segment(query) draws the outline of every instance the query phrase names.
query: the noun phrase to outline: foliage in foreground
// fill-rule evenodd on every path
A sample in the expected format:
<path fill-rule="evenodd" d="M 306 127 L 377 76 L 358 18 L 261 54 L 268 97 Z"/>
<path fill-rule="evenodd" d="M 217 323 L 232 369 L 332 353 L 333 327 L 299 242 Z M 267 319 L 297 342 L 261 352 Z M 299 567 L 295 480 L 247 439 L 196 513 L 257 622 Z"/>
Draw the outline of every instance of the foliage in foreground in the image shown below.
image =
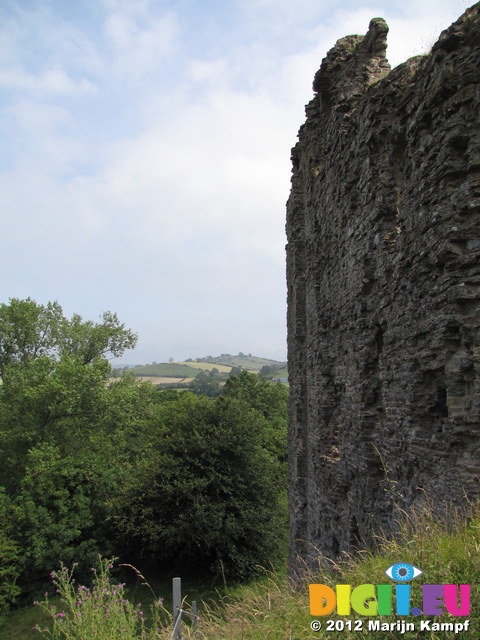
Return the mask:
<path fill-rule="evenodd" d="M 67 567 L 78 561 L 77 575 L 83 579 L 99 553 L 104 557 L 114 555 L 141 561 L 139 548 L 151 567 L 174 567 L 184 575 L 193 566 L 204 574 L 224 574 L 239 581 L 257 572 L 257 566 L 281 560 L 286 536 L 286 453 L 287 391 L 247 373 L 231 377 L 219 397 L 213 398 L 189 393 L 161 395 L 150 383 L 142 383 L 128 371 L 111 384 L 109 357 L 116 357 L 135 345 L 136 335 L 122 325 L 115 314 L 106 311 L 98 323 L 82 320 L 78 314 L 67 320 L 57 302 L 44 306 L 32 300 L 11 299 L 9 304 L 0 304 L 0 616 L 12 605 L 30 599 L 61 559 Z"/>
<path fill-rule="evenodd" d="M 376 549 L 335 563 L 319 556 L 318 572 L 304 571 L 300 579 L 294 583 L 283 574 L 269 574 L 251 585 L 237 588 L 215 605 L 203 604 L 199 611 L 200 621 L 195 635 L 191 623 L 183 624 L 183 638 L 231 640 L 258 640 L 271 639 L 296 640 L 300 638 L 330 638 L 348 640 L 365 637 L 378 637 L 378 633 L 368 633 L 367 617 L 351 616 L 363 620 L 363 631 L 326 631 L 325 620 L 321 620 L 323 629 L 316 634 L 309 626 L 314 619 L 309 612 L 308 584 L 313 583 L 358 585 L 368 583 L 378 584 L 387 582 L 384 572 L 387 567 L 399 561 L 409 562 L 421 568 L 425 573 L 412 583 L 412 606 L 421 603 L 421 584 L 471 584 L 471 611 L 468 637 L 480 637 L 480 600 L 477 582 L 480 571 L 480 505 L 472 506 L 468 513 L 448 512 L 444 522 L 436 521 L 427 505 L 423 512 L 413 515 L 401 514 L 399 533 L 394 540 L 379 538 Z M 58 624 L 60 610 L 53 608 L 51 612 L 58 634 L 51 636 L 56 639 L 81 640 L 94 637 L 116 637 L 107 633 L 107 621 L 105 615 L 92 627 L 93 616 L 89 619 L 82 610 L 81 622 L 72 627 Z M 152 625 L 141 624 L 138 619 L 132 629 L 133 635 L 122 635 L 122 640 L 165 640 L 172 635 L 172 618 L 162 614 L 162 608 L 157 604 L 150 613 Z M 424 631 L 418 634 L 419 618 L 409 617 L 406 621 L 416 621 L 418 631 L 405 633 L 402 637 L 409 639 L 438 640 L 456 636 L 447 632 Z M 71 596 L 70 618 L 78 617 L 79 607 L 74 590 L 70 584 Z M 400 638 L 399 630 L 381 632 L 382 640 Z M 107 562 L 98 585 L 104 585 L 110 567 Z M 464 620 L 446 614 L 438 619 L 443 622 Z M 396 622 L 397 616 L 383 616 L 380 622 Z M 64 570 L 59 576 L 66 585 L 69 574 Z M 124 624 L 124 613 L 117 608 L 119 619 Z M 75 627 L 75 632 L 67 636 L 65 630 Z M 328 619 L 347 620 L 332 614 Z M 111 589 L 109 598 L 117 597 Z M 128 611 L 135 612 L 131 605 Z"/>
<path fill-rule="evenodd" d="M 192 567 L 205 575 L 226 575 L 236 580 L 243 579 L 254 574 L 258 565 L 265 566 L 272 560 L 275 564 L 283 551 L 286 528 L 286 503 L 284 497 L 286 484 L 285 463 L 280 459 L 286 447 L 284 430 L 276 429 L 279 437 L 269 433 L 268 422 L 241 398 L 230 396 L 228 390 L 215 400 L 186 393 L 160 407 L 155 427 L 144 449 L 143 457 L 136 462 L 135 472 L 130 474 L 115 502 L 111 506 L 111 518 L 116 527 L 134 548 L 141 549 L 143 557 L 154 558 L 160 567 Z"/>
<path fill-rule="evenodd" d="M 101 559 L 99 571 L 92 567 L 91 571 L 94 575 L 92 588 L 81 584 L 77 586 L 74 576 L 74 567 L 70 571 L 62 565 L 60 571 L 52 571 L 51 578 L 62 603 L 61 610 L 56 606 L 48 602 L 48 595 L 43 602 L 37 603 L 50 615 L 50 624 L 45 626 L 36 625 L 36 629 L 46 638 L 74 640 L 88 640 L 101 637 L 110 640 L 131 640 L 139 638 L 143 640 L 156 636 L 159 622 L 159 612 L 163 609 L 161 600 L 155 602 L 152 608 L 151 633 L 146 628 L 147 617 L 143 612 L 141 602 L 135 607 L 125 596 L 124 591 L 125 583 L 114 583 L 110 581 L 110 571 L 113 567 L 113 560 Z"/>

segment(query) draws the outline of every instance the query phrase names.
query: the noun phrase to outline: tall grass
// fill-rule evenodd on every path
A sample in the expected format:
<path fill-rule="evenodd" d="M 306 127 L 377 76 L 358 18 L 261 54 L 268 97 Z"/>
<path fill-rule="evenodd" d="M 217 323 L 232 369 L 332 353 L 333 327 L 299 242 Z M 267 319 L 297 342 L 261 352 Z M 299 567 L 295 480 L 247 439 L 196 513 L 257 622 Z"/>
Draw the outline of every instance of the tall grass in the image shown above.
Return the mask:
<path fill-rule="evenodd" d="M 140 602 L 136 607 L 125 597 L 124 590 L 125 584 L 110 582 L 110 572 L 113 567 L 113 560 L 99 558 L 99 571 L 92 566 L 93 582 L 92 587 L 81 584 L 77 585 L 74 576 L 74 567 L 70 570 L 62 565 L 60 570 L 51 572 L 52 582 L 60 599 L 61 606 L 50 603 L 45 593 L 45 600 L 38 603 L 50 616 L 50 624 L 35 627 L 44 638 L 75 640 L 90 640 L 96 638 L 108 640 L 133 640 L 138 638 L 145 640 L 156 637 L 156 631 L 160 624 L 160 613 L 163 609 L 161 600 L 155 601 L 151 609 L 150 629 L 146 628 L 147 619 Z"/>
<path fill-rule="evenodd" d="M 388 583 L 383 571 L 396 562 L 407 562 L 421 568 L 424 574 L 412 582 L 411 607 L 422 605 L 421 584 L 471 584 L 471 604 L 470 627 L 463 637 L 480 638 L 480 602 L 477 581 L 480 574 L 480 504 L 471 505 L 464 511 L 448 508 L 442 521 L 435 518 L 428 502 L 422 509 L 414 513 L 399 512 L 398 534 L 392 539 L 380 535 L 373 550 L 345 556 L 334 564 L 319 555 L 317 570 L 305 569 L 295 583 L 282 573 L 266 573 L 263 579 L 222 596 L 217 604 L 203 604 L 199 608 L 200 622 L 195 632 L 187 614 L 183 626 L 183 637 L 201 640 L 295 640 L 303 638 L 335 638 L 343 640 L 380 635 L 369 633 L 367 619 L 355 614 L 351 618 L 363 619 L 363 631 L 326 631 L 325 621 L 321 619 L 323 629 L 316 634 L 310 627 L 313 618 L 309 611 L 308 584 L 313 583 L 358 585 L 368 583 Z M 110 564 L 104 562 L 91 591 L 92 597 L 100 589 L 107 593 L 101 607 L 93 604 L 88 611 L 82 600 L 81 617 L 78 602 L 79 589 L 72 584 L 72 574 L 64 569 L 54 576 L 64 601 L 62 613 L 55 607 L 48 609 L 55 628 L 43 637 L 77 639 L 90 638 L 164 640 L 172 638 L 173 621 L 158 601 L 147 616 L 131 605 L 113 606 L 113 600 L 119 598 L 118 587 L 109 587 Z M 381 638 L 421 638 L 425 640 L 442 640 L 463 635 L 440 631 L 420 631 L 420 618 L 410 616 L 402 620 L 415 623 L 417 630 L 401 635 L 398 630 L 381 632 Z M 440 622 L 463 622 L 464 618 L 452 618 L 445 609 L 443 616 L 430 620 Z M 381 622 L 396 622 L 399 618 L 394 615 L 381 617 Z M 120 635 L 112 635 L 112 629 L 123 629 Z M 110 620 L 113 615 L 118 616 L 116 627 Z M 106 605 L 110 614 L 108 619 L 105 615 Z M 333 613 L 328 618 L 337 619 Z"/>
<path fill-rule="evenodd" d="M 411 514 L 399 513 L 399 531 L 393 540 L 381 535 L 377 538 L 375 549 L 344 557 L 336 563 L 331 563 L 319 555 L 317 571 L 305 570 L 300 581 L 293 583 L 284 577 L 271 576 L 268 582 L 254 589 L 243 589 L 235 598 L 227 598 L 206 615 L 205 638 L 219 638 L 231 640 L 258 640 L 268 638 L 291 640 L 306 637 L 323 637 L 343 639 L 369 637 L 367 618 L 352 613 L 352 618 L 363 619 L 363 632 L 347 630 L 326 632 L 325 623 L 321 618 L 323 630 L 315 634 L 309 626 L 314 619 L 309 613 L 308 584 L 313 583 L 358 585 L 369 583 L 375 584 L 389 582 L 383 573 L 389 566 L 398 562 L 407 562 L 423 569 L 423 575 L 411 583 L 412 593 L 411 597 L 412 607 L 422 605 L 421 584 L 471 584 L 471 606 L 470 625 L 466 637 L 476 638 L 480 636 L 480 600 L 477 582 L 480 574 L 480 504 L 470 505 L 466 512 L 448 508 L 442 521 L 435 518 L 428 502 L 421 510 Z M 440 640 L 450 636 L 444 631 L 420 631 L 420 620 L 411 616 L 402 620 L 415 623 L 415 632 L 406 633 L 401 637 Z M 453 618 L 444 609 L 444 616 L 433 620 L 444 622 L 452 621 L 463 622 L 463 618 Z M 400 638 L 400 631 L 382 631 L 382 638 Z M 394 615 L 381 617 L 381 622 L 396 622 L 399 618 Z M 336 619 L 337 615 L 333 614 L 327 618 Z"/>

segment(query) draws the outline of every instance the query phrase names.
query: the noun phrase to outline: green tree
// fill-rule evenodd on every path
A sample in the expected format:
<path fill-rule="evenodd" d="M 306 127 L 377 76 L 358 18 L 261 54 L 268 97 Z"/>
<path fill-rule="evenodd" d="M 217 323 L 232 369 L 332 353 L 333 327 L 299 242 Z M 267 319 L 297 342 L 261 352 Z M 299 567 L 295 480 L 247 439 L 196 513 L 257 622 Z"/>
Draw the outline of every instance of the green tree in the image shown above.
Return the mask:
<path fill-rule="evenodd" d="M 245 402 L 252 408 L 260 413 L 264 420 L 262 431 L 264 446 L 277 456 L 282 463 L 281 469 L 286 475 L 287 451 L 287 436 L 288 416 L 287 412 L 288 394 L 287 388 L 280 383 L 273 383 L 262 377 L 259 377 L 243 369 L 239 375 L 231 375 L 225 384 L 223 395 L 232 398 L 236 398 Z"/>
<path fill-rule="evenodd" d="M 0 486 L 0 619 L 11 603 L 14 603 L 21 590 L 17 583 L 21 573 L 24 563 L 22 556 L 20 545 L 14 540 L 13 511 L 13 506 L 4 491 Z"/>
<path fill-rule="evenodd" d="M 202 371 L 197 374 L 197 375 L 192 381 L 189 386 L 189 390 L 196 395 L 205 395 L 208 397 L 215 397 L 221 394 L 221 389 L 219 381 L 213 376 Z"/>
<path fill-rule="evenodd" d="M 116 357 L 122 355 L 125 349 L 134 348 L 137 341 L 137 336 L 120 324 L 116 314 L 109 312 L 103 314 L 101 324 L 83 320 L 78 314 L 74 314 L 71 320 L 66 319 L 58 302 L 48 303 L 46 307 L 28 298 L 24 300 L 13 298 L 8 305 L 4 303 L 0 304 L 0 376 L 3 380 L 6 365 L 17 364 L 24 366 L 42 356 L 57 359 L 65 354 L 78 358 L 85 364 L 90 364 L 97 358 L 110 355 Z"/>
<path fill-rule="evenodd" d="M 129 475 L 122 494 L 112 506 L 112 518 L 124 541 L 133 549 L 141 549 L 151 562 L 174 566 L 186 572 L 191 567 L 218 575 L 223 569 L 231 578 L 240 579 L 255 573 L 259 565 L 269 566 L 279 560 L 286 533 L 285 490 L 285 475 L 278 469 L 283 465 L 278 457 L 265 446 L 264 417 L 241 399 L 225 396 L 214 399 L 183 392 L 177 399 L 158 406 L 157 425 L 136 467 L 136 472 Z"/>
<path fill-rule="evenodd" d="M 9 305 L 0 304 L 0 369 L 2 380 L 0 386 L 0 485 L 9 506 L 12 526 L 6 549 L 19 549 L 28 567 L 18 582 L 24 586 L 42 574 L 47 575 L 60 558 L 66 561 L 78 554 L 85 559 L 93 554 L 110 550 L 105 503 L 116 491 L 128 462 L 139 453 L 142 430 L 153 401 L 153 386 L 139 383 L 133 376 L 125 373 L 119 381 L 109 385 L 110 366 L 107 356 L 118 355 L 135 344 L 136 336 L 122 325 L 115 314 L 104 312 L 101 323 L 83 322 L 78 314 L 67 320 L 57 302 L 42 306 L 31 300 L 12 299 Z"/>
<path fill-rule="evenodd" d="M 264 365 L 260 370 L 260 375 L 267 377 L 267 376 L 271 376 L 274 372 L 275 369 L 270 365 Z"/>
<path fill-rule="evenodd" d="M 82 443 L 85 433 L 93 428 L 97 419 L 106 408 L 107 383 L 110 371 L 107 355 L 121 355 L 125 349 L 133 347 L 136 342 L 136 336 L 120 324 L 115 314 L 103 313 L 103 323 L 82 322 L 80 316 L 74 315 L 70 321 L 63 317 L 61 307 L 55 302 L 44 307 L 29 299 L 23 301 L 12 299 L 10 305 L 0 304 L 0 370 L 2 377 L 0 388 L 0 434 L 2 445 L 0 452 L 0 481 L 11 493 L 19 483 L 25 468 L 27 451 L 45 441 L 59 443 L 64 452 L 72 454 Z"/>

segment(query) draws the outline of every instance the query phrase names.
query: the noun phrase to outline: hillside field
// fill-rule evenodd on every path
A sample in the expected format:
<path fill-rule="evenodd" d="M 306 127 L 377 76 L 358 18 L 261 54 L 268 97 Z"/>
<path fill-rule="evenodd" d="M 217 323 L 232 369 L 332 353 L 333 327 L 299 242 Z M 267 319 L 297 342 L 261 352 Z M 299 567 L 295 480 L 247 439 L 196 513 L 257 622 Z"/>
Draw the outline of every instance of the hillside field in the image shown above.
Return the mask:
<path fill-rule="evenodd" d="M 137 376 L 142 377 L 146 376 L 150 377 L 181 378 L 195 378 L 201 370 L 183 363 L 158 363 L 154 364 L 136 367 L 130 370 Z"/>
<path fill-rule="evenodd" d="M 210 372 L 211 370 L 216 369 L 221 373 L 225 373 L 229 374 L 231 372 L 232 366 L 228 365 L 224 365 L 216 363 L 202 362 L 190 362 L 183 362 L 177 363 L 188 366 L 192 368 L 206 371 Z"/>
<path fill-rule="evenodd" d="M 248 354 L 248 355 L 241 353 L 237 355 L 225 354 L 216 357 L 208 356 L 204 358 L 199 358 L 195 361 L 202 365 L 209 363 L 218 368 L 220 365 L 232 367 L 239 367 L 242 369 L 246 369 L 252 372 L 258 372 L 265 366 L 270 366 L 276 368 L 285 368 L 287 363 L 259 357 Z M 195 362 L 187 362 L 190 365 L 195 364 Z"/>
<path fill-rule="evenodd" d="M 200 358 L 178 362 L 158 363 L 137 366 L 128 370 L 141 378 L 147 378 L 155 384 L 173 382 L 188 382 L 195 378 L 200 372 L 209 373 L 215 368 L 221 376 L 228 376 L 234 368 L 245 369 L 250 372 L 258 374 L 266 366 L 272 367 L 274 371 L 269 375 L 279 378 L 287 377 L 286 363 L 244 354 L 232 355 L 223 353 L 221 356 Z M 117 376 L 120 371 L 121 367 L 115 369 Z M 163 379 L 158 382 L 158 378 Z"/>

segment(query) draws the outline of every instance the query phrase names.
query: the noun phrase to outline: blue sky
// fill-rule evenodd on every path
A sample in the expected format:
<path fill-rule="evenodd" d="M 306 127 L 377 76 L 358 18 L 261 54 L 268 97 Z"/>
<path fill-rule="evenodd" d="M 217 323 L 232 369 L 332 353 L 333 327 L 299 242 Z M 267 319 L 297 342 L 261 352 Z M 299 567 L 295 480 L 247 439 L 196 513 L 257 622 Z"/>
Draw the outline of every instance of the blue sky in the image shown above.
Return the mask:
<path fill-rule="evenodd" d="M 126 364 L 243 352 L 276 359 L 286 359 L 285 206 L 290 187 L 290 152 L 304 118 L 304 105 L 312 98 L 312 77 L 335 40 L 351 33 L 365 34 L 371 17 L 384 16 L 390 27 L 387 55 L 393 66 L 430 48 L 440 34 L 471 4 L 460 0 L 379 0 L 375 1 L 275 0 L 0 0 L 0 302 L 29 296 L 40 303 L 58 300 L 67 316 L 77 313 L 95 321 L 104 310 L 116 311 L 123 322 L 139 334 L 138 349 L 122 358 Z"/>

